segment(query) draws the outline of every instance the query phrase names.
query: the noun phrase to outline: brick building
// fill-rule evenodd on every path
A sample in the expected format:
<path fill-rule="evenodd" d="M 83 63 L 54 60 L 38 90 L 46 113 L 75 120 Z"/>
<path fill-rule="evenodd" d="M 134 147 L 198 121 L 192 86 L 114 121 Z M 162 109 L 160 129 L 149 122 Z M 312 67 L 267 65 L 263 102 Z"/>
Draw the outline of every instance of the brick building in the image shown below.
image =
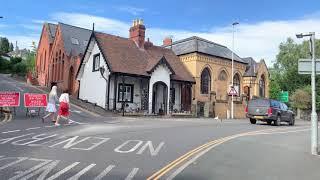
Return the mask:
<path fill-rule="evenodd" d="M 236 90 L 237 94 L 234 98 L 234 118 L 244 118 L 245 114 L 244 111 L 247 100 L 254 97 L 269 97 L 269 74 L 268 69 L 264 61 L 262 60 L 258 63 L 252 58 L 242 58 L 234 53 L 234 74 L 231 73 L 231 67 L 232 51 L 225 46 L 198 37 L 195 36 L 174 42 L 170 38 L 166 38 L 163 42 L 165 47 L 173 50 L 196 80 L 196 84 L 193 88 L 193 112 L 198 116 L 203 116 L 208 117 L 217 116 L 220 118 L 225 118 L 230 116 L 231 98 L 228 94 L 233 77 L 233 86 Z"/>
<path fill-rule="evenodd" d="M 62 23 L 54 24 L 48 23 L 44 23 L 38 47 L 36 60 L 36 64 L 37 78 L 40 86 L 49 86 L 51 82 L 57 82 L 60 90 L 68 89 L 73 96 L 78 96 L 79 84 L 75 76 L 80 64 L 80 61 L 87 45 L 91 34 L 91 30 L 86 29 L 69 25 Z"/>

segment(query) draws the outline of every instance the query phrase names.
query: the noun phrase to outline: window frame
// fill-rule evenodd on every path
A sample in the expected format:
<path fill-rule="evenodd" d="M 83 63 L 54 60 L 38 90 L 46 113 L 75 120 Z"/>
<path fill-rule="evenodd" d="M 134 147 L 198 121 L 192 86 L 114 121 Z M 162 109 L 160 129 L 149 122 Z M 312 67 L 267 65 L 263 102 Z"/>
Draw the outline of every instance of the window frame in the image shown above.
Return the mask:
<path fill-rule="evenodd" d="M 241 79 L 239 74 L 237 72 L 235 75 L 234 73 L 233 80 L 233 85 L 231 85 L 235 88 L 236 85 L 237 87 L 237 89 L 236 90 L 238 94 L 239 97 L 241 93 L 240 90 L 241 92 Z M 238 81 L 235 81 L 236 80 Z"/>
<path fill-rule="evenodd" d="M 118 86 L 118 102 L 122 102 L 120 103 L 124 102 L 133 103 L 134 86 L 133 84 L 127 84 L 119 83 Z M 131 88 L 131 92 L 130 92 L 131 94 L 130 101 L 126 101 L 125 98 L 123 102 L 121 97 L 120 99 L 120 93 L 124 93 L 123 92 L 122 88 L 120 91 L 120 88 L 123 84 L 125 87 L 129 87 Z"/>
<path fill-rule="evenodd" d="M 211 87 L 211 72 L 209 68 L 207 67 L 203 69 L 200 75 L 200 94 L 204 94 L 206 95 L 210 93 Z M 207 87 L 208 88 L 203 88 L 204 84 L 202 83 L 204 83 L 203 78 L 203 74 L 206 70 L 208 77 Z M 206 89 L 207 92 L 204 92 L 204 89 Z"/>
<path fill-rule="evenodd" d="M 94 54 L 93 57 L 93 63 L 92 72 L 94 72 L 99 71 L 100 65 L 100 53 L 96 53 L 98 54 Z M 96 58 L 99 57 L 99 66 L 96 70 Z"/>

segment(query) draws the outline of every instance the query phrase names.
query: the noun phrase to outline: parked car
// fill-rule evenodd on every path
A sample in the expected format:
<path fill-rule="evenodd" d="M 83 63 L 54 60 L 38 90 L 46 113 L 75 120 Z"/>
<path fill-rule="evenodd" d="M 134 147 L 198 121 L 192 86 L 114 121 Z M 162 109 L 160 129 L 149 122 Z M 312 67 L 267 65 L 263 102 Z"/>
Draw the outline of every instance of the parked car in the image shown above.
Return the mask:
<path fill-rule="evenodd" d="M 246 109 L 246 115 L 250 120 L 251 124 L 256 124 L 257 120 L 263 121 L 268 123 L 270 126 L 273 121 L 276 126 L 280 126 L 281 122 L 286 122 L 290 125 L 293 126 L 295 123 L 295 115 L 287 106 L 287 105 L 279 101 L 270 99 L 254 99 L 249 101 L 247 106 Z"/>

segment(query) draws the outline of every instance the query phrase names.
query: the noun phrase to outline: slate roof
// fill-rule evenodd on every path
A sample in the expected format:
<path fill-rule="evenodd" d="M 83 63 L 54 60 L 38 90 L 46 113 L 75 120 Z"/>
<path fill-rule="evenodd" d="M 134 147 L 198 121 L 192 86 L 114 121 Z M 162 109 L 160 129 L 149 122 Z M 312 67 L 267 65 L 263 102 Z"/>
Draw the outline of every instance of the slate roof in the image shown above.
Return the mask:
<path fill-rule="evenodd" d="M 242 58 L 244 61 L 248 63 L 247 68 L 246 66 L 246 70 L 243 76 L 246 77 L 255 77 L 257 74 L 257 69 L 258 63 L 251 57 L 245 57 L 247 58 Z"/>
<path fill-rule="evenodd" d="M 138 48 L 134 41 L 130 40 L 130 39 L 112 35 L 98 32 L 94 32 L 94 36 L 98 43 L 99 47 L 108 63 L 112 72 L 117 72 L 129 74 L 146 76 L 150 76 L 149 71 L 152 71 L 159 63 L 159 61 L 169 64 L 169 68 L 173 71 L 171 78 L 174 80 L 182 81 L 195 82 L 193 78 L 184 65 L 183 65 L 178 56 L 176 56 L 172 50 L 163 47 L 155 46 L 150 43 L 146 43 L 144 49 Z"/>
<path fill-rule="evenodd" d="M 76 55 L 83 54 L 88 43 L 92 31 L 87 29 L 82 28 L 66 24 L 59 22 L 58 26 L 59 25 L 60 26 L 63 38 L 65 51 L 69 55 Z M 73 38 L 78 40 L 78 44 L 76 44 L 72 43 L 72 38 Z"/>
<path fill-rule="evenodd" d="M 204 39 L 196 36 L 192 36 L 192 37 L 177 41 L 172 43 L 172 45 L 166 46 L 164 47 L 168 48 L 172 48 L 176 55 L 181 55 L 190 53 L 194 52 L 198 52 L 214 56 L 219 57 L 230 60 L 232 59 L 232 51 L 225 46 Z M 245 63 L 238 55 L 234 53 L 234 60 L 241 63 Z"/>
<path fill-rule="evenodd" d="M 54 40 L 57 27 L 57 25 L 55 24 L 49 23 L 45 23 L 45 27 L 46 26 L 48 30 L 49 38 L 50 43 L 53 43 Z"/>

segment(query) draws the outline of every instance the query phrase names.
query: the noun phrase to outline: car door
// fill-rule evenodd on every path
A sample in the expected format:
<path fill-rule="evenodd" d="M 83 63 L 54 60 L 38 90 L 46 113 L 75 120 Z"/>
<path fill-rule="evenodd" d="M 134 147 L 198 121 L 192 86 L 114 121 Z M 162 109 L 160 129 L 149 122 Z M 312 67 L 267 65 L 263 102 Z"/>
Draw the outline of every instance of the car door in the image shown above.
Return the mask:
<path fill-rule="evenodd" d="M 288 121 L 288 110 L 287 106 L 283 103 L 280 103 L 281 111 L 281 119 L 284 121 Z"/>

